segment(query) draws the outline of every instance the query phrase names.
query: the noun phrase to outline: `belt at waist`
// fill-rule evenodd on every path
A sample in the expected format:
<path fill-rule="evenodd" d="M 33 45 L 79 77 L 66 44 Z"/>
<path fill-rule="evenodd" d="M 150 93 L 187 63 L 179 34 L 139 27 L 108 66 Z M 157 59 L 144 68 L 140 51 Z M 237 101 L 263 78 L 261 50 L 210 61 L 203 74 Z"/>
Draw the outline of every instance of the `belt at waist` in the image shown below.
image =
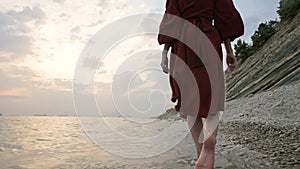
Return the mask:
<path fill-rule="evenodd" d="M 202 31 L 207 32 L 211 31 L 213 28 L 212 21 L 213 20 L 208 18 L 202 17 L 186 17 L 188 18 L 183 18 L 185 19 L 201 29 Z"/>

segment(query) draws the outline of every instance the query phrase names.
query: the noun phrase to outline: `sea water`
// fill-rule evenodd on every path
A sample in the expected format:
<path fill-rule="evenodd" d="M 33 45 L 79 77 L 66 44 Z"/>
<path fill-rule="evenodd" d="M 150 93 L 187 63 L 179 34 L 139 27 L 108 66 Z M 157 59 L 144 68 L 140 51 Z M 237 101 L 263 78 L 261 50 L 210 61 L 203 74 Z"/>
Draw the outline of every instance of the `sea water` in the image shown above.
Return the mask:
<path fill-rule="evenodd" d="M 114 155 L 132 158 L 141 157 L 150 157 L 164 152 L 174 147 L 187 133 L 188 129 L 186 123 L 165 120 L 149 119 L 138 119 L 118 117 L 106 117 L 102 118 L 98 117 L 65 117 L 43 116 L 16 116 L 8 117 L 4 116 L 0 118 L 0 168 L 52 168 L 61 164 L 73 163 L 75 158 L 80 158 L 84 156 L 88 157 L 91 152 L 103 152 L 102 156 L 109 155 Z"/>

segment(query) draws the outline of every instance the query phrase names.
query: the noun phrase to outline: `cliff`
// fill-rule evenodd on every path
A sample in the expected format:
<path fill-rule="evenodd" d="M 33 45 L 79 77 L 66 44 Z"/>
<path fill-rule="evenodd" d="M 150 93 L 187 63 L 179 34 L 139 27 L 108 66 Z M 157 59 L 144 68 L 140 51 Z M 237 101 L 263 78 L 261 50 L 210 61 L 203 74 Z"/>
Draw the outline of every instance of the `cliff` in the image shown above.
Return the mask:
<path fill-rule="evenodd" d="M 239 98 L 245 97 L 249 97 L 257 93 L 264 91 L 273 89 L 299 80 L 300 78 L 300 12 L 294 18 L 279 22 L 276 26 L 276 33 L 262 46 L 252 55 L 245 60 L 235 71 L 231 73 L 225 72 L 226 82 L 226 100 L 228 101 Z"/>

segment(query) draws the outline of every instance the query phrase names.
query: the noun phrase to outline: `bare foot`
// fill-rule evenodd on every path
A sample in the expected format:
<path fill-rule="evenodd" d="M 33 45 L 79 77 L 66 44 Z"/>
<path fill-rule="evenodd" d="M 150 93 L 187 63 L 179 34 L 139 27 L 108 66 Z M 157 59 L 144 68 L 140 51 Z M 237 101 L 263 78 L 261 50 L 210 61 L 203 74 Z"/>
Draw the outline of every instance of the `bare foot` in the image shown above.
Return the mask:
<path fill-rule="evenodd" d="M 203 151 L 200 156 L 196 163 L 195 168 L 196 169 L 213 169 L 214 165 L 214 159 L 215 153 L 213 152 L 207 152 Z"/>
<path fill-rule="evenodd" d="M 207 139 L 209 140 L 205 141 L 203 146 L 201 154 L 196 163 L 195 168 L 196 169 L 213 169 L 214 165 L 215 151 L 215 145 L 216 143 L 214 139 Z"/>

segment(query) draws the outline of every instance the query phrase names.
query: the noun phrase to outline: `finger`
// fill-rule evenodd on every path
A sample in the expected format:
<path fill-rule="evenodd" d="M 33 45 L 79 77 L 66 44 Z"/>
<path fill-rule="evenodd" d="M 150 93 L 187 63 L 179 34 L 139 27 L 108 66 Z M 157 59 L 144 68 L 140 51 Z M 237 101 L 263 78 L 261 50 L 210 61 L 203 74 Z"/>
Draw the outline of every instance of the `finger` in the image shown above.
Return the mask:
<path fill-rule="evenodd" d="M 234 65 L 231 66 L 229 66 L 229 69 L 232 71 L 237 67 Z"/>
<path fill-rule="evenodd" d="M 235 62 L 234 64 L 229 64 L 229 67 L 236 67 L 236 66 Z"/>
<path fill-rule="evenodd" d="M 167 67 L 167 65 L 162 63 L 161 62 L 161 67 Z"/>
<path fill-rule="evenodd" d="M 167 73 L 168 71 L 169 70 L 167 66 L 165 66 L 164 69 Z"/>
<path fill-rule="evenodd" d="M 229 63 L 229 66 L 235 66 L 237 64 L 235 63 Z"/>
<path fill-rule="evenodd" d="M 163 65 L 161 66 L 164 73 L 168 73 L 168 69 L 166 65 Z"/>

